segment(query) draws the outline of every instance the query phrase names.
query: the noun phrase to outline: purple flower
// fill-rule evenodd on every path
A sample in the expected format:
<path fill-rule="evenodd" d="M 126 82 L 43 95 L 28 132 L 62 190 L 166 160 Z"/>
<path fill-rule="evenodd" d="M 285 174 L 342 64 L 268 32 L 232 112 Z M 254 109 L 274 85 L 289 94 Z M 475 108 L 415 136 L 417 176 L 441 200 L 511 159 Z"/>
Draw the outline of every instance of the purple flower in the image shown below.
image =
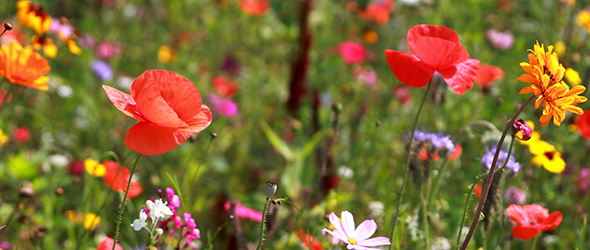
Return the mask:
<path fill-rule="evenodd" d="M 437 150 L 446 150 L 447 154 L 453 151 L 455 147 L 455 146 L 449 135 L 447 135 L 430 133 L 419 131 L 415 131 L 414 136 L 414 142 L 419 144 L 424 143 L 428 143 L 433 145 L 436 151 Z"/>
<path fill-rule="evenodd" d="M 356 229 L 353 215 L 349 212 L 344 210 L 341 214 L 341 219 L 339 218 L 332 212 L 329 217 L 330 222 L 335 229 L 336 230 L 331 231 L 325 227 L 322 231 L 322 234 L 328 233 L 334 237 L 342 241 L 347 244 L 347 249 L 366 250 L 376 250 L 379 248 L 371 248 L 369 247 L 391 245 L 391 243 L 387 237 L 379 237 L 368 239 L 376 232 L 377 226 L 374 220 L 364 220 Z"/>
<path fill-rule="evenodd" d="M 63 18 L 58 21 L 52 21 L 51 24 L 49 32 L 58 36 L 63 40 L 67 40 L 73 34 L 74 30 L 70 24 L 69 23 L 67 19 Z"/>
<path fill-rule="evenodd" d="M 97 77 L 102 81 L 107 81 L 112 79 L 113 77 L 113 72 L 109 64 L 103 61 L 95 61 L 92 65 L 92 70 Z"/>
<path fill-rule="evenodd" d="M 227 55 L 224 59 L 221 65 L 221 70 L 226 72 L 232 76 L 237 76 L 240 72 L 242 67 L 235 57 L 231 55 Z"/>
<path fill-rule="evenodd" d="M 513 186 L 509 188 L 506 191 L 504 198 L 507 204 L 524 204 L 526 201 L 526 194 L 520 189 L 516 187 Z"/>
<path fill-rule="evenodd" d="M 488 39 L 492 45 L 494 47 L 504 51 L 509 50 L 512 46 L 514 42 L 514 37 L 511 33 L 507 32 L 501 32 L 493 29 L 489 29 L 486 33 Z"/>
<path fill-rule="evenodd" d="M 485 155 L 482 157 L 481 161 L 483 165 L 484 166 L 488 169 L 490 169 L 493 161 L 494 155 L 496 150 L 494 149 L 492 150 L 487 150 Z M 510 156 L 510 158 L 508 161 L 506 168 L 507 168 L 513 171 L 513 173 L 517 173 L 521 167 L 520 163 L 515 162 L 514 156 Z M 508 155 L 508 153 L 503 150 L 501 150 L 499 154 L 498 159 L 496 165 L 496 169 L 498 169 L 502 166 L 503 166 L 505 162 Z"/>
<path fill-rule="evenodd" d="M 586 168 L 582 168 L 579 173 L 576 183 L 580 189 L 580 190 L 584 195 L 588 190 L 589 185 L 590 187 L 590 169 Z"/>
<path fill-rule="evenodd" d="M 225 98 L 215 94 L 210 94 L 208 100 L 209 98 L 209 101 L 212 105 L 213 110 L 218 114 L 225 117 L 231 117 L 235 116 L 238 112 L 239 110 L 238 106 L 233 100 L 229 98 Z"/>

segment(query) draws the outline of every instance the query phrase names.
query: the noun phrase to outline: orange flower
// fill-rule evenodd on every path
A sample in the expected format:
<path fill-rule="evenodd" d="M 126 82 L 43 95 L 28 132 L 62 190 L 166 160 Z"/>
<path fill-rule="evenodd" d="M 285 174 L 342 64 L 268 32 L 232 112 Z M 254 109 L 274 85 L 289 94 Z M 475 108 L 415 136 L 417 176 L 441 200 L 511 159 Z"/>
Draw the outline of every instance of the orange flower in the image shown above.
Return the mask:
<path fill-rule="evenodd" d="M 46 13 L 41 5 L 35 4 L 28 1 L 20 1 L 16 3 L 17 11 L 17 19 L 20 24 L 32 28 L 37 34 L 41 35 L 46 34 L 49 30 L 51 25 L 52 19 L 50 15 Z"/>
<path fill-rule="evenodd" d="M 518 94 L 523 94 L 534 93 L 537 97 L 535 104 L 536 109 L 543 103 L 543 114 L 539 120 L 542 124 L 542 126 L 546 126 L 553 116 L 553 123 L 558 126 L 565 120 L 565 111 L 569 111 L 580 115 L 583 113 L 582 109 L 573 105 L 587 101 L 587 97 L 577 95 L 585 91 L 585 87 L 580 85 L 571 89 L 563 80 L 566 69 L 559 62 L 557 54 L 553 50 L 553 46 L 549 45 L 546 52 L 543 45 L 537 42 L 534 47 L 534 50 L 528 50 L 532 53 L 528 54 L 529 63 L 524 62 L 519 65 L 527 72 L 517 79 L 524 82 L 530 83 L 531 85 L 523 88 Z"/>
<path fill-rule="evenodd" d="M 479 83 L 483 89 L 489 89 L 490 85 L 494 82 L 504 77 L 504 72 L 499 67 L 482 63 L 476 79 L 475 82 Z"/>
<path fill-rule="evenodd" d="M 35 49 L 35 50 L 39 50 L 42 48 L 45 55 L 51 58 L 55 58 L 57 53 L 57 48 L 58 47 L 53 44 L 53 40 L 45 36 L 40 36 L 34 35 L 32 39 L 33 39 L 33 45 Z"/>
<path fill-rule="evenodd" d="M 366 11 L 359 11 L 359 16 L 369 21 L 373 21 L 381 25 L 383 25 L 389 22 L 391 12 L 393 12 L 394 2 L 390 0 L 385 0 L 378 2 L 369 4 Z"/>
<path fill-rule="evenodd" d="M 33 47 L 29 45 L 23 48 L 20 44 L 16 42 L 0 46 L 0 76 L 3 76 L 12 83 L 38 89 L 45 91 L 48 89 L 47 84 L 49 77 L 45 76 L 50 70 L 48 63 L 40 54 L 34 51 Z"/>

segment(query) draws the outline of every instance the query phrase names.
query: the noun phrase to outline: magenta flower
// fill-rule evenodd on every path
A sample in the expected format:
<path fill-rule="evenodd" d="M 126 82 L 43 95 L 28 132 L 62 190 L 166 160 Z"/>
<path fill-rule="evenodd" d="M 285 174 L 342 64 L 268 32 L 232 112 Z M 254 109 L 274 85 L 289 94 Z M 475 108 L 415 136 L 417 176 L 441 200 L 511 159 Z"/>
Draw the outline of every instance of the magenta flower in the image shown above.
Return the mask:
<path fill-rule="evenodd" d="M 367 50 L 362 44 L 355 42 L 342 42 L 337 46 L 338 52 L 347 64 L 351 64 L 350 65 L 364 62 L 367 56 Z"/>
<path fill-rule="evenodd" d="M 341 219 L 339 218 L 332 212 L 329 217 L 330 223 L 334 226 L 335 230 L 331 231 L 325 228 L 322 230 L 322 234 L 328 233 L 338 239 L 348 244 L 346 249 L 367 250 L 379 250 L 379 248 L 369 248 L 372 247 L 390 245 L 392 244 L 389 239 L 385 237 L 379 237 L 368 239 L 376 232 L 377 226 L 375 220 L 364 220 L 356 229 L 353 215 L 349 212 L 344 210 L 341 214 Z"/>
<path fill-rule="evenodd" d="M 486 33 L 486 35 L 492 46 L 498 49 L 505 51 L 509 50 L 513 45 L 514 43 L 514 36 L 509 32 L 501 32 L 493 29 L 489 29 Z"/>
<path fill-rule="evenodd" d="M 235 211 L 236 215 L 241 218 L 248 218 L 260 223 L 262 220 L 262 216 L 263 218 L 262 212 L 243 206 L 240 202 L 236 206 Z M 224 210 L 229 212 L 231 205 L 229 201 L 227 201 L 224 205 Z"/>
<path fill-rule="evenodd" d="M 238 113 L 239 109 L 238 105 L 232 99 L 223 97 L 215 94 L 210 94 L 208 99 L 211 104 L 214 111 L 214 114 L 218 114 L 225 117 L 232 117 L 236 115 Z"/>

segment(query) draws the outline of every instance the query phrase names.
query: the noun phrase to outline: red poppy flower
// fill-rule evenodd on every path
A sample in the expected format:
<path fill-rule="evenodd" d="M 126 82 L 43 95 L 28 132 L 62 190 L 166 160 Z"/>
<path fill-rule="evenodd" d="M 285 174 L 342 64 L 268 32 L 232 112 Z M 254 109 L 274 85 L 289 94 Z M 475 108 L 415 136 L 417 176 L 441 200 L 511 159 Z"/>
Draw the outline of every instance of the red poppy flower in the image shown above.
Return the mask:
<path fill-rule="evenodd" d="M 211 111 L 207 106 L 202 104 L 201 96 L 196 86 L 187 79 L 176 73 L 164 70 L 148 70 L 135 79 L 131 86 L 131 95 L 127 94 L 109 86 L 103 85 L 103 89 L 115 107 L 126 115 L 140 121 L 128 130 L 125 139 L 125 145 L 130 149 L 138 153 L 146 155 L 156 155 L 170 151 L 188 139 L 191 135 L 196 134 L 208 127 L 212 119 Z"/>
<path fill-rule="evenodd" d="M 351 64 L 362 63 L 366 58 L 367 54 L 367 50 L 362 44 L 355 42 L 341 42 L 337 47 L 338 52 L 345 61 L 347 64 Z"/>
<path fill-rule="evenodd" d="M 130 171 L 124 166 L 119 167 L 116 162 L 106 160 L 102 162 L 105 169 L 105 174 L 103 177 L 105 184 L 113 189 L 112 190 L 125 192 L 130 175 Z M 127 199 L 132 199 L 138 196 L 142 192 L 142 188 L 140 184 L 136 181 L 132 179 L 129 189 L 129 194 L 127 195 Z"/>
<path fill-rule="evenodd" d="M 407 38 L 410 49 L 415 53 L 413 54 L 392 50 L 385 50 L 386 58 L 389 65 L 393 72 L 400 81 L 409 86 L 414 87 L 421 87 L 426 85 L 432 77 L 436 71 L 442 75 L 446 82 L 456 94 L 463 95 L 466 90 L 473 87 L 473 82 L 477 76 L 479 68 L 479 60 L 469 59 L 469 55 L 466 49 L 459 42 L 458 35 L 452 30 L 444 26 L 426 25 L 416 25 L 409 30 Z"/>
<path fill-rule="evenodd" d="M 503 78 L 504 76 L 504 72 L 499 67 L 492 65 L 485 64 L 481 64 L 478 75 L 475 81 L 476 82 L 480 84 L 482 88 L 487 89 L 494 82 Z"/>
<path fill-rule="evenodd" d="M 481 197 L 482 187 L 482 183 L 477 183 L 474 188 L 473 191 L 474 196 L 478 199 Z"/>
<path fill-rule="evenodd" d="M 577 118 L 576 123 L 578 131 L 582 137 L 589 139 L 590 139 L 590 110 L 584 110 L 584 113 Z"/>
<path fill-rule="evenodd" d="M 115 245 L 114 239 L 109 237 L 105 237 L 100 243 L 97 248 L 97 250 L 112 250 L 113 246 L 114 243 Z M 115 250 L 123 250 L 123 249 L 117 242 L 116 245 Z"/>
<path fill-rule="evenodd" d="M 13 137 L 14 141 L 18 144 L 22 144 L 28 142 L 30 139 L 30 133 L 28 128 L 26 127 L 20 127 L 16 129 L 13 135 Z"/>
<path fill-rule="evenodd" d="M 320 241 L 319 241 L 309 234 L 304 234 L 302 230 L 300 228 L 296 233 L 296 235 L 301 241 L 303 245 L 312 250 L 322 250 L 324 249 Z"/>
<path fill-rule="evenodd" d="M 238 85 L 232 82 L 227 78 L 223 76 L 218 76 L 213 79 L 213 86 L 221 96 L 230 97 L 234 95 L 237 90 L 239 89 Z"/>
<path fill-rule="evenodd" d="M 270 5 L 268 1 L 266 0 L 241 0 L 240 2 L 240 6 L 243 12 L 249 15 L 254 16 L 260 16 L 262 15 L 269 9 Z"/>
<path fill-rule="evenodd" d="M 393 1 L 389 0 L 384 0 L 379 2 L 369 4 L 366 11 L 359 11 L 359 16 L 367 20 L 375 22 L 382 25 L 387 23 L 389 21 L 391 12 L 392 12 L 394 5 Z"/>
<path fill-rule="evenodd" d="M 530 239 L 536 236 L 540 232 L 550 230 L 558 226 L 562 220 L 562 215 L 558 210 L 550 214 L 546 209 L 536 204 L 532 204 L 523 206 L 512 204 L 506 210 L 511 220 L 518 224 L 512 228 L 512 232 L 515 237 L 521 239 Z"/>

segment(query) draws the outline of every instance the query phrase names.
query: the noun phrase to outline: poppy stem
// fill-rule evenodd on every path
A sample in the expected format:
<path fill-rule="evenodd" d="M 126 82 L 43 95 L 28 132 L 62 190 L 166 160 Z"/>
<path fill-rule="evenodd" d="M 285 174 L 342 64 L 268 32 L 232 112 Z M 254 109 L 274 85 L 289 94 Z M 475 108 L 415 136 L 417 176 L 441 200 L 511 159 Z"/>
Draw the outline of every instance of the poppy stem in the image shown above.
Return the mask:
<path fill-rule="evenodd" d="M 471 225 L 467 235 L 460 249 L 465 250 L 470 240 L 474 233 L 476 227 L 480 219 L 480 215 L 482 211 L 483 207 L 488 195 L 489 190 L 493 180 L 494 174 L 488 174 L 488 176 L 479 202 L 477 206 L 477 210 L 475 214 Z M 510 120 L 506 125 L 501 137 L 497 145 L 493 160 L 490 168 L 488 173 L 494 173 L 500 152 L 505 138 L 509 130 L 511 130 L 516 119 L 519 115 L 536 97 L 536 95 L 532 95 L 516 112 Z"/>
<path fill-rule="evenodd" d="M 258 250 L 262 249 L 263 241 L 265 237 L 265 226 L 267 211 L 269 206 L 270 200 L 270 198 L 267 198 L 266 201 L 265 206 L 263 211 L 263 215 L 261 223 L 260 233 L 258 245 L 256 249 L 257 250 Z"/>
<path fill-rule="evenodd" d="M 138 154 L 138 156 L 135 161 L 131 170 L 126 189 L 121 205 L 115 231 L 114 243 L 113 244 L 112 250 L 115 250 L 115 248 L 117 244 L 119 234 L 119 230 L 125 205 L 127 198 L 128 193 L 130 186 L 130 184 L 132 180 L 133 174 L 136 168 L 138 162 L 141 158 L 143 154 Z"/>
<path fill-rule="evenodd" d="M 406 182 L 407 182 L 410 163 L 411 153 L 412 148 L 413 144 L 414 135 L 419 117 L 424 103 L 427 98 L 428 93 L 432 84 L 432 80 L 431 82 L 427 84 L 427 87 L 416 115 L 410 135 L 410 139 L 409 146 L 407 153 L 407 157 L 402 186 L 399 193 L 397 202 L 395 215 L 393 216 L 391 224 L 392 226 L 390 237 L 390 241 L 394 243 L 394 235 L 397 221 L 399 214 L 400 207 L 405 189 Z M 393 244 L 391 244 L 388 249 L 391 250 Z"/>

